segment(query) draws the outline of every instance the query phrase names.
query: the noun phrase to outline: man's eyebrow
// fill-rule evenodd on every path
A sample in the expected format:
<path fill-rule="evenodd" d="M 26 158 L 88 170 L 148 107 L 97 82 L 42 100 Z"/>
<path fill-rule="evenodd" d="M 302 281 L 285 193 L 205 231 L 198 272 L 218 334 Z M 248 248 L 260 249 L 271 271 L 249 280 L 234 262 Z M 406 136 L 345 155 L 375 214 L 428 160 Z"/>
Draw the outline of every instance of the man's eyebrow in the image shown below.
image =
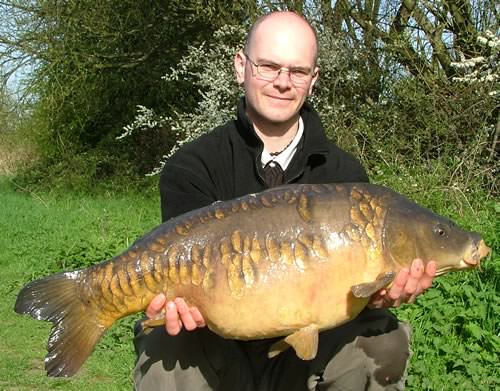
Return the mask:
<path fill-rule="evenodd" d="M 309 72 L 313 71 L 311 67 L 303 66 L 292 66 L 291 69 L 294 70 Z"/>
<path fill-rule="evenodd" d="M 263 58 L 257 58 L 256 61 L 257 64 L 265 64 L 281 66 L 279 63 L 272 60 L 267 59 Z"/>

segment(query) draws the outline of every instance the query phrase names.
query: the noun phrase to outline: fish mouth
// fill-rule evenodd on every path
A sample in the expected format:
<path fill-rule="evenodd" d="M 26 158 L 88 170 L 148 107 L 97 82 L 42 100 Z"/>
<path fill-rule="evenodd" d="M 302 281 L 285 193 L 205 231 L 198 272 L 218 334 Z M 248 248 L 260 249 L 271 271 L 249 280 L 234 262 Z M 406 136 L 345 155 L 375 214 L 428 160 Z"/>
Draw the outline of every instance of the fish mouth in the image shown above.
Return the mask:
<path fill-rule="evenodd" d="M 455 265 L 442 267 L 437 269 L 435 276 L 440 276 L 448 272 L 456 271 L 473 268 L 479 267 L 479 265 L 478 264 L 472 265 L 466 262 L 462 259 L 457 266 L 457 264 L 455 264 Z"/>
<path fill-rule="evenodd" d="M 485 257 L 490 253 L 491 249 L 485 244 L 484 240 L 481 240 L 478 245 L 474 247 L 469 257 L 464 258 L 460 260 L 458 266 L 447 266 L 437 269 L 436 276 L 441 275 L 449 271 L 476 268 L 480 268 L 481 259 Z"/>
<path fill-rule="evenodd" d="M 458 264 L 451 265 L 449 266 L 445 266 L 437 269 L 435 276 L 439 276 L 451 271 L 457 271 L 466 269 L 479 268 L 480 266 L 480 261 L 478 260 L 469 260 L 461 259 Z"/>
<path fill-rule="evenodd" d="M 460 261 L 461 268 L 479 268 L 480 266 L 481 259 L 485 257 L 490 253 L 491 249 L 485 244 L 484 240 L 481 240 L 477 246 L 473 250 L 470 258 L 465 258 Z"/>

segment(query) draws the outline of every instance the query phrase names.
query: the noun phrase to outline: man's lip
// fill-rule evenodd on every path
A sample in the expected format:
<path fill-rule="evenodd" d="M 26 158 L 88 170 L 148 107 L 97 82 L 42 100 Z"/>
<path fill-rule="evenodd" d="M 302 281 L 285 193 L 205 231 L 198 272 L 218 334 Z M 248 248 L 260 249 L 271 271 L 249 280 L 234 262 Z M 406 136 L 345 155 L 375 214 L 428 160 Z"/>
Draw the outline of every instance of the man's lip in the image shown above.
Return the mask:
<path fill-rule="evenodd" d="M 292 97 L 276 96 L 272 95 L 268 95 L 266 96 L 273 99 L 282 100 L 293 100 L 293 98 Z"/>

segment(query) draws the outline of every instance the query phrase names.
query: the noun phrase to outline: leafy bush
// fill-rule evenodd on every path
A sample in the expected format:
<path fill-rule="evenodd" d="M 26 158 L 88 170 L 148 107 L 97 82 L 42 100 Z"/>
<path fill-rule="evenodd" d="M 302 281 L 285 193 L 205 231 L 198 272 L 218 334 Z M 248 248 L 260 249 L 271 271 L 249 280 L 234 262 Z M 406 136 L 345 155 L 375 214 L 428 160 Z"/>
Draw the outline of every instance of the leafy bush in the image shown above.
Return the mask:
<path fill-rule="evenodd" d="M 28 110 L 26 106 L 16 102 L 15 98 L 10 92 L 5 85 L 0 85 L 0 175 L 6 175 L 13 176 L 18 169 L 23 167 L 31 161 L 37 155 L 35 146 L 31 139 L 27 137 L 28 133 L 26 125 L 27 121 L 26 119 Z"/>
<path fill-rule="evenodd" d="M 107 162 L 106 173 L 101 176 L 92 168 L 93 160 L 88 161 L 91 167 L 78 169 L 87 188 L 109 179 L 108 171 L 119 178 L 126 174 L 134 178 L 147 172 L 176 141 L 169 128 L 155 130 L 155 139 L 137 136 L 118 143 L 115 138 L 119 135 L 123 126 L 132 120 L 136 105 L 141 104 L 170 113 L 177 108 L 193 109 L 198 91 L 188 82 L 173 84 L 159 83 L 161 74 L 179 61 L 189 44 L 199 44 L 202 40 L 213 39 L 213 31 L 227 20 L 232 20 L 236 23 L 244 21 L 256 12 L 256 3 L 247 0 L 229 1 L 212 0 L 206 1 L 190 0 L 144 3 L 127 0 L 119 2 L 108 0 L 98 2 L 88 1 L 21 0 L 3 2 L 0 6 L 4 23 L 0 28 L 0 60 L 13 68 L 29 62 L 25 80 L 29 87 L 27 94 L 34 100 L 32 129 L 45 175 L 50 178 L 31 177 L 31 183 L 44 180 L 62 182 L 61 171 L 70 172 L 84 161 L 85 155 L 98 156 Z M 24 177 L 32 176 L 29 170 Z"/>
<path fill-rule="evenodd" d="M 119 138 L 127 137 L 135 134 L 148 133 L 155 129 L 169 127 L 175 134 L 178 141 L 162 159 L 151 174 L 156 174 L 160 172 L 167 158 L 173 154 L 181 145 L 222 124 L 234 117 L 235 108 L 238 94 L 242 94 L 236 84 L 231 64 L 237 50 L 243 46 L 246 32 L 241 26 L 233 26 L 227 25 L 215 32 L 215 39 L 212 44 L 203 43 L 198 46 L 191 46 L 188 51 L 175 68 L 171 69 L 162 79 L 171 84 L 182 83 L 190 81 L 199 94 L 199 99 L 193 111 L 176 112 L 171 116 L 164 116 L 156 114 L 153 110 L 143 106 L 138 106 L 138 112 L 133 123 L 124 127 L 124 132 Z"/>

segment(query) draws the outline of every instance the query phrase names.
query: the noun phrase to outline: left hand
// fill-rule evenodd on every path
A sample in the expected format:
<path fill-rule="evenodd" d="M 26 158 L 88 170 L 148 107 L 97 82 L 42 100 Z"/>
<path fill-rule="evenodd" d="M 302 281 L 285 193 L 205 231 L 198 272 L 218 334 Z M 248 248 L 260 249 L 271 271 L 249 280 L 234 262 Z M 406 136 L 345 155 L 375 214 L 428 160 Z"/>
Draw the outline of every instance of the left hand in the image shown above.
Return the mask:
<path fill-rule="evenodd" d="M 369 308 L 379 308 L 398 307 L 403 303 L 413 303 L 417 296 L 432 286 L 432 283 L 436 273 L 436 264 L 433 260 L 424 265 L 421 259 L 417 258 L 412 263 L 409 268 L 402 269 L 396 276 L 390 290 L 382 289 L 374 294 L 371 298 L 368 304 Z"/>
<path fill-rule="evenodd" d="M 180 333 L 181 329 L 184 328 L 189 331 L 193 330 L 199 327 L 203 327 L 206 325 L 203 317 L 197 307 L 188 305 L 184 299 L 180 297 L 173 299 L 175 300 L 168 301 L 163 293 L 160 293 L 152 299 L 146 310 L 146 315 L 151 319 L 156 319 L 160 316 L 164 316 L 161 314 L 164 310 L 165 324 L 165 328 L 168 334 L 174 336 Z"/>

